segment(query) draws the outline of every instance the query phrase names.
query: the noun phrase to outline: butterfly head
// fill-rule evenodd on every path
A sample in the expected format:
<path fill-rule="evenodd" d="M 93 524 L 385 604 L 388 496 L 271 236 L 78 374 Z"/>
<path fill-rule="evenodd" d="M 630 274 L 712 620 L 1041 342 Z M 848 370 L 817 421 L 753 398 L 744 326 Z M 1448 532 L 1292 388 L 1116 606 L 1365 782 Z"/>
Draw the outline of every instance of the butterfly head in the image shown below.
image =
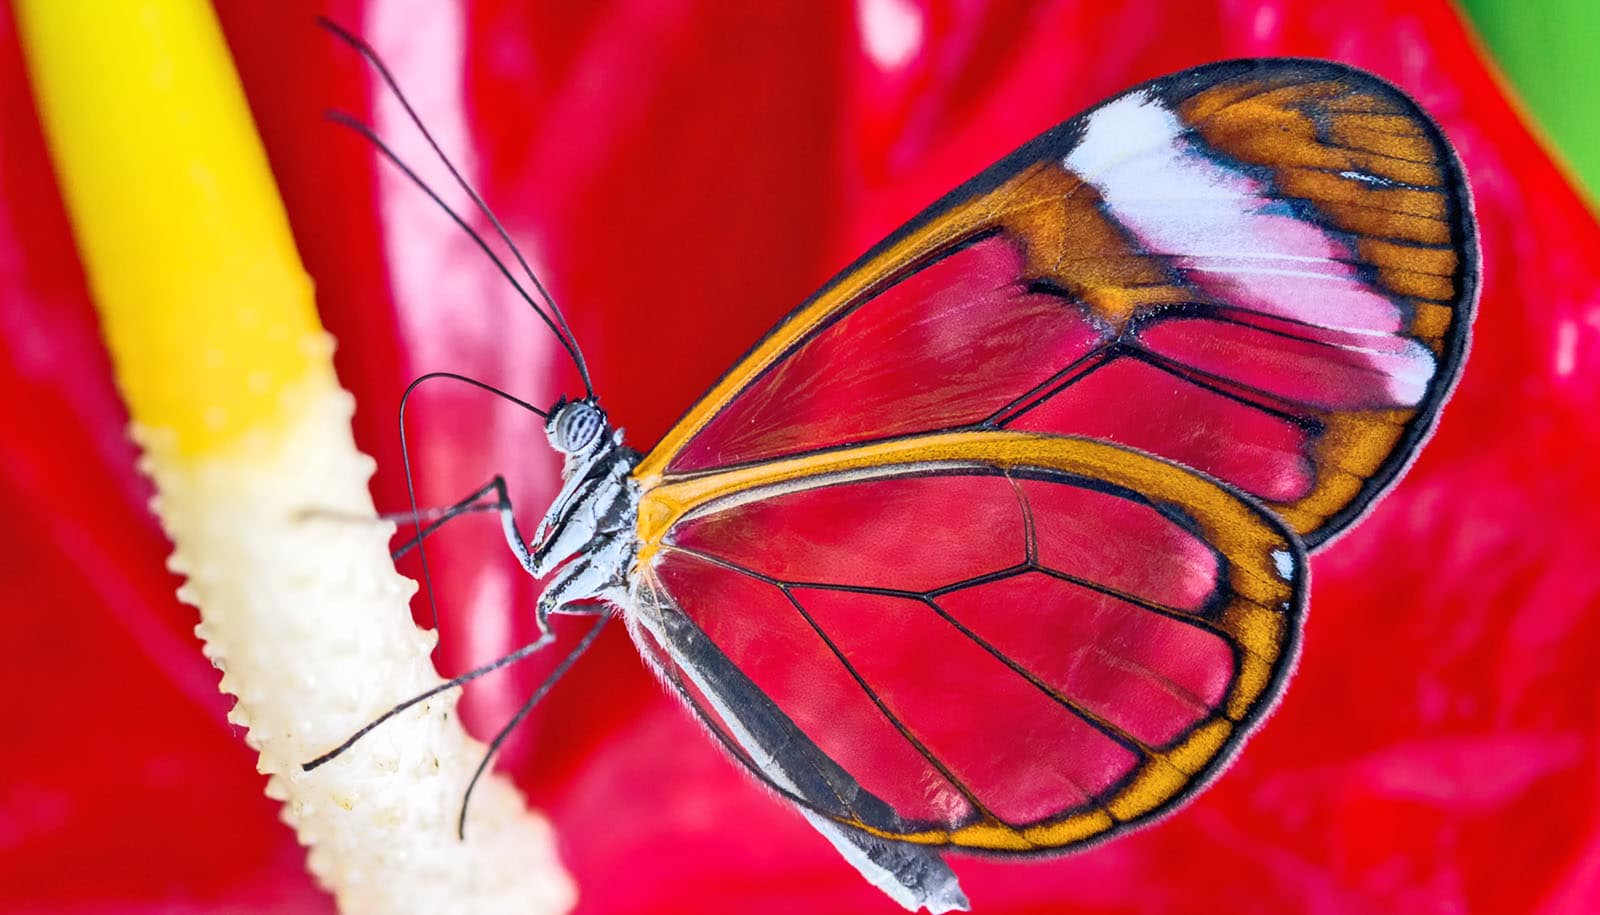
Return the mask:
<path fill-rule="evenodd" d="M 549 412 L 546 424 L 546 433 L 553 448 L 565 455 L 580 455 L 591 451 L 606 439 L 609 423 L 603 410 L 590 398 L 567 402 L 563 397 Z"/>

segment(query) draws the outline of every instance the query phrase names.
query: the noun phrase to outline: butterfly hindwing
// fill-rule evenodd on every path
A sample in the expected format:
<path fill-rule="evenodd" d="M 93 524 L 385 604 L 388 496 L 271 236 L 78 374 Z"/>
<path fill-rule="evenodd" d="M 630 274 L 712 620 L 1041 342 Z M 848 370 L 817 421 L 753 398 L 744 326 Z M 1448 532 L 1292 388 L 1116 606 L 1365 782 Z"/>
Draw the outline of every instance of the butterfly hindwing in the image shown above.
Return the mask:
<path fill-rule="evenodd" d="M 966 432 L 908 438 L 703 475 L 646 492 L 641 508 L 641 575 L 636 637 L 659 669 L 739 758 L 768 783 L 817 814 L 870 835 L 912 844 L 1016 853 L 1047 851 L 1088 842 L 1166 812 L 1212 775 L 1270 706 L 1292 662 L 1299 635 L 1305 565 L 1300 541 L 1269 513 L 1225 485 L 1163 460 L 1092 440 L 1008 432 Z"/>
<path fill-rule="evenodd" d="M 1333 63 L 1259 59 L 1206 66 L 1134 89 L 1047 133 L 948 196 L 835 279 L 746 356 L 640 465 L 638 476 L 648 482 L 904 435 L 964 429 L 1008 429 L 1103 438 L 1166 457 L 1217 477 L 1264 501 L 1313 546 L 1336 534 L 1395 479 L 1435 420 L 1463 360 L 1476 291 L 1477 243 L 1467 188 L 1453 153 L 1431 121 L 1404 95 L 1374 77 Z"/>

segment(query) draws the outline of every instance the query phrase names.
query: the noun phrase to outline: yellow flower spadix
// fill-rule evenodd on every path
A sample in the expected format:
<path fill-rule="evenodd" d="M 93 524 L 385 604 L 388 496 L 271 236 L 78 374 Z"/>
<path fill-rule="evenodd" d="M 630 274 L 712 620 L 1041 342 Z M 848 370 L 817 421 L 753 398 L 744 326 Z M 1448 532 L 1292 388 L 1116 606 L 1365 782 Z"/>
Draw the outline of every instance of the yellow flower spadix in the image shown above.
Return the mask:
<path fill-rule="evenodd" d="M 117 376 L 158 494 L 157 509 L 175 547 L 170 565 L 188 577 L 179 596 L 199 607 L 204 654 L 223 672 L 220 687 L 237 698 L 229 719 L 246 728 L 271 795 L 310 852 L 308 865 L 347 912 L 562 912 L 571 906 L 574 890 L 556 860 L 549 828 L 501 778 L 485 782 L 477 793 L 465 843 L 455 839 L 457 804 L 483 750 L 456 723 L 453 694 L 441 694 L 399 715 L 332 762 L 307 775 L 301 766 L 388 708 L 441 682 L 429 661 L 434 636 L 410 625 L 410 582 L 396 574 L 386 549 L 392 526 L 378 521 L 366 486 L 373 462 L 355 449 L 349 423 L 354 401 L 336 383 L 331 356 L 271 173 L 213 11 L 205 0 L 16 0 L 15 6 L 38 107 Z M 173 812 L 196 829 L 230 829 L 228 810 Z"/>
<path fill-rule="evenodd" d="M 243 432 L 282 421 L 281 391 L 326 358 L 309 280 L 296 253 L 287 218 L 225 45 L 210 10 L 198 2 L 71 2 L 28 0 L 17 4 L 34 87 L 62 188 L 125 399 L 138 424 L 171 432 L 182 454 L 198 454 L 237 441 Z"/>

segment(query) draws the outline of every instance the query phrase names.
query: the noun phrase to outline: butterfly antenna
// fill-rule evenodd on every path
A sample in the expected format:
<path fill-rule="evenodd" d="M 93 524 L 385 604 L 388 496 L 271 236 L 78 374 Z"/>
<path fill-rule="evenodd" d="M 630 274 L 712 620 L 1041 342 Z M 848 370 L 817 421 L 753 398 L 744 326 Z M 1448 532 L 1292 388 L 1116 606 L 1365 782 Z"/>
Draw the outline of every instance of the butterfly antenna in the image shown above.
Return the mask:
<path fill-rule="evenodd" d="M 559 307 L 496 215 L 442 149 L 399 86 L 396 79 L 373 48 L 364 41 L 326 17 L 318 16 L 317 23 L 359 54 L 373 67 L 420 133 L 459 186 L 472 200 L 480 212 L 487 218 L 520 265 L 530 282 L 553 316 L 560 329 L 552 328 L 562 340 L 578 371 L 589 396 L 593 397 L 594 391 L 586 361 Z M 527 293 L 513 280 L 525 299 L 529 299 Z M 546 323 L 551 324 L 550 317 L 545 317 Z M 529 304 L 540 310 L 530 299 Z"/>
<path fill-rule="evenodd" d="M 473 791 L 492 760 L 506 739 L 595 641 L 609 620 L 609 615 L 601 615 L 593 626 L 536 689 L 516 714 L 499 732 L 488 747 L 464 793 L 458 819 L 458 838 L 464 840 L 465 824 L 468 807 Z"/>
<path fill-rule="evenodd" d="M 451 380 L 463 383 L 496 396 L 543 418 L 547 418 L 547 413 L 495 386 L 460 374 L 444 371 L 435 371 L 419 376 L 408 385 L 403 394 L 398 409 L 399 441 L 404 475 L 415 533 L 415 543 L 421 567 L 421 574 L 431 619 L 430 625 L 436 627 L 438 619 L 437 603 L 427 559 L 427 552 L 423 542 L 425 535 L 421 519 L 422 515 L 416 495 L 413 470 L 409 457 L 409 448 L 405 418 L 410 399 L 414 393 L 423 383 L 434 380 Z"/>
<path fill-rule="evenodd" d="M 547 313 L 529 295 L 516 279 L 504 262 L 488 245 L 485 239 L 476 231 L 382 140 L 371 127 L 345 112 L 335 110 L 324 112 L 328 119 L 361 135 L 440 208 L 466 233 L 530 307 L 536 312 L 584 374 L 582 356 L 575 343 L 565 335 Z M 592 392 L 586 380 L 586 388 Z"/>

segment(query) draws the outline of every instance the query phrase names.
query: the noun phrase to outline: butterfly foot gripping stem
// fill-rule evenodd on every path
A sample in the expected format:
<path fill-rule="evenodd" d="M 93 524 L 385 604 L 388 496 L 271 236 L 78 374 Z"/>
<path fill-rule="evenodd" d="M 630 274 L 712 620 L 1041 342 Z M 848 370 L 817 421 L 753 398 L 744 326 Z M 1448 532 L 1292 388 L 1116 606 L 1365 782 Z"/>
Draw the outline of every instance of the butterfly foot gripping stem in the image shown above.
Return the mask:
<path fill-rule="evenodd" d="M 505 478 L 497 473 L 492 479 L 469 495 L 441 511 L 416 513 L 396 516 L 400 520 L 432 514 L 438 515 L 418 531 L 420 532 L 392 551 L 392 558 L 398 559 L 419 546 L 421 542 L 450 521 L 469 513 L 492 511 L 499 514 L 505 538 L 509 547 L 520 564 L 528 573 L 537 577 L 543 573 L 538 560 L 520 532 L 516 519 Z"/>
<path fill-rule="evenodd" d="M 505 478 L 497 474 L 487 483 L 459 501 L 445 508 L 382 514 L 379 518 L 399 523 L 406 523 L 431 518 L 418 532 L 393 550 L 391 556 L 397 560 L 418 547 L 421 542 L 451 521 L 468 514 L 492 511 L 500 514 L 503 527 L 508 531 L 508 539 L 513 539 L 513 551 L 518 553 L 520 560 L 528 551 L 518 532 Z M 531 556 L 522 564 L 526 567 L 531 564 Z M 518 544 L 522 546 L 521 551 L 517 551 Z"/>

